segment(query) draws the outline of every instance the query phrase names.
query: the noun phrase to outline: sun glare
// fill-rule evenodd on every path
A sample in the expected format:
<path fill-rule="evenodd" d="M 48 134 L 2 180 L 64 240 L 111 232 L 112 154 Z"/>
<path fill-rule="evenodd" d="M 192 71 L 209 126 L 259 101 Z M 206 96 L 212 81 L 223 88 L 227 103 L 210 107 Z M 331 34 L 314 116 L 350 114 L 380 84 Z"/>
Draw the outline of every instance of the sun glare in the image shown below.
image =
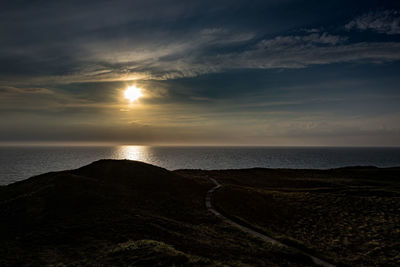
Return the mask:
<path fill-rule="evenodd" d="M 141 97 L 142 95 L 141 89 L 134 86 L 131 86 L 127 88 L 124 93 L 125 98 L 129 100 L 131 102 L 135 101 Z"/>

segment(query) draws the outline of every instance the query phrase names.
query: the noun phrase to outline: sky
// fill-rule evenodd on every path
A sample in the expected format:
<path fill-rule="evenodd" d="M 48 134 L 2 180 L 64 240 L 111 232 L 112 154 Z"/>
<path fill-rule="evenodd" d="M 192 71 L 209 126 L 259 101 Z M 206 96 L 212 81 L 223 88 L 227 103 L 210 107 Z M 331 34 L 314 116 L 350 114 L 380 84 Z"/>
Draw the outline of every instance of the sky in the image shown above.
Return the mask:
<path fill-rule="evenodd" d="M 0 11 L 0 144 L 31 143 L 69 143 L 151 145 L 254 145 L 277 146 L 400 146 L 400 1 L 336 1 L 264 0 L 195 1 L 157 0 L 135 1 L 113 0 L 80 1 L 20 0 L 2 0 Z M 143 96 L 133 103 L 124 98 L 124 90 L 130 86 L 140 87 Z"/>

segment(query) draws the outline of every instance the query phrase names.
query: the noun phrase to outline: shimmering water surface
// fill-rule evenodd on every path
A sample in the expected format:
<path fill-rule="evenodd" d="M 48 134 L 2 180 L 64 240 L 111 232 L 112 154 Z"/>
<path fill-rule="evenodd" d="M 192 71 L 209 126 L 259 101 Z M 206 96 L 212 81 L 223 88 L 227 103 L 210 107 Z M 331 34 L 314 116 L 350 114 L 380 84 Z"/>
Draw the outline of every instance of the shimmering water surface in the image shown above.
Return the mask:
<path fill-rule="evenodd" d="M 192 169 L 220 169 L 261 167 L 272 168 L 330 168 L 361 165 L 372 165 L 382 167 L 400 166 L 400 148 L 341 148 L 319 147 L 216 147 L 161 147 L 139 146 L 119 146 L 115 147 L 0 147 L 0 184 L 7 184 L 28 178 L 35 175 L 51 171 L 56 171 L 76 168 L 104 158 L 139 160 L 172 170 L 185 168 Z"/>

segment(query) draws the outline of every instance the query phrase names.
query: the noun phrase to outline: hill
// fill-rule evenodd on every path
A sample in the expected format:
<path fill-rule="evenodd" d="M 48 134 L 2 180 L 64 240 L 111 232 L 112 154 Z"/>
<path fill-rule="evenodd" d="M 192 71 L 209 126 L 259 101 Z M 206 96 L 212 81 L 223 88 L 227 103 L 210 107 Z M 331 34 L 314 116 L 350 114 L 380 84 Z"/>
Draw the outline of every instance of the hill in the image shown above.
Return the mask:
<path fill-rule="evenodd" d="M 283 264 L 300 265 L 311 264 L 307 258 L 287 248 L 273 246 L 247 235 L 224 223 L 207 212 L 204 206 L 204 197 L 207 191 L 212 185 L 208 180 L 196 175 L 184 175 L 140 162 L 124 160 L 101 160 L 78 169 L 44 174 L 0 188 L 0 266 L 72 265 L 77 266 L 97 265 L 101 266 L 154 265 L 162 266 L 183 265 L 279 265 Z"/>
<path fill-rule="evenodd" d="M 298 249 L 340 266 L 398 266 L 400 262 L 400 168 L 351 167 L 328 170 L 260 169 L 206 171 L 202 170 L 183 170 L 171 171 L 141 162 L 122 160 L 100 160 L 78 169 L 44 174 L 0 188 L 0 266 L 48 266 L 52 265 L 83 266 L 177 266 L 311 266 L 313 262 Z M 251 236 L 212 214 L 205 208 L 205 195 L 215 185 L 209 178 L 217 180 L 222 186 L 213 192 L 212 204 L 221 214 L 237 223 L 276 239 L 289 246 L 273 245 Z"/>

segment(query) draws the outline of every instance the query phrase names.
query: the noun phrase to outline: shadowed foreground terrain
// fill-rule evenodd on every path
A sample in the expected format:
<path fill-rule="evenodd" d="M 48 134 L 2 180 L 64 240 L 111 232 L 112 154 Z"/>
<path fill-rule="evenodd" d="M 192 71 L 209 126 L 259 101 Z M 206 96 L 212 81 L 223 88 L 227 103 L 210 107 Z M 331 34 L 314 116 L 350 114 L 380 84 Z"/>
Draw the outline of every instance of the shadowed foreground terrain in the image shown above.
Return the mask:
<path fill-rule="evenodd" d="M 131 161 L 101 160 L 76 170 L 50 173 L 34 177 L 24 181 L 0 188 L 0 266 L 47 265 L 62 263 L 68 265 L 102 265 L 106 266 L 147 265 L 238 265 L 291 264 L 308 265 L 308 259 L 286 248 L 274 247 L 259 240 L 248 236 L 240 231 L 225 224 L 207 212 L 204 206 L 204 198 L 207 191 L 213 184 L 206 179 L 179 175 L 161 168 L 139 162 Z"/>
<path fill-rule="evenodd" d="M 290 248 L 270 244 L 248 235 L 216 218 L 205 209 L 204 200 L 207 191 L 214 186 L 208 178 L 213 177 L 223 185 L 215 194 L 214 205 L 223 214 L 286 243 L 321 256 L 337 264 L 382 265 L 395 265 L 399 263 L 400 231 L 400 198 L 399 169 L 357 168 L 347 168 L 323 171 L 315 170 L 282 170 L 260 169 L 213 171 L 189 170 L 170 171 L 144 163 L 124 160 L 101 160 L 76 170 L 48 173 L 0 188 L 0 266 L 71 265 L 135 266 L 152 265 L 164 266 L 177 265 L 279 265 L 304 266 L 313 265 L 309 258 Z"/>
<path fill-rule="evenodd" d="M 230 218 L 287 244 L 301 249 L 317 256 L 321 255 L 338 265 L 391 266 L 400 266 L 400 168 L 350 167 L 328 170 L 311 170 L 257 169 L 210 171 L 206 172 L 190 170 L 182 171 L 188 175 L 205 175 L 215 178 L 222 184 L 222 188 L 216 194 L 215 205 L 220 212 Z"/>

